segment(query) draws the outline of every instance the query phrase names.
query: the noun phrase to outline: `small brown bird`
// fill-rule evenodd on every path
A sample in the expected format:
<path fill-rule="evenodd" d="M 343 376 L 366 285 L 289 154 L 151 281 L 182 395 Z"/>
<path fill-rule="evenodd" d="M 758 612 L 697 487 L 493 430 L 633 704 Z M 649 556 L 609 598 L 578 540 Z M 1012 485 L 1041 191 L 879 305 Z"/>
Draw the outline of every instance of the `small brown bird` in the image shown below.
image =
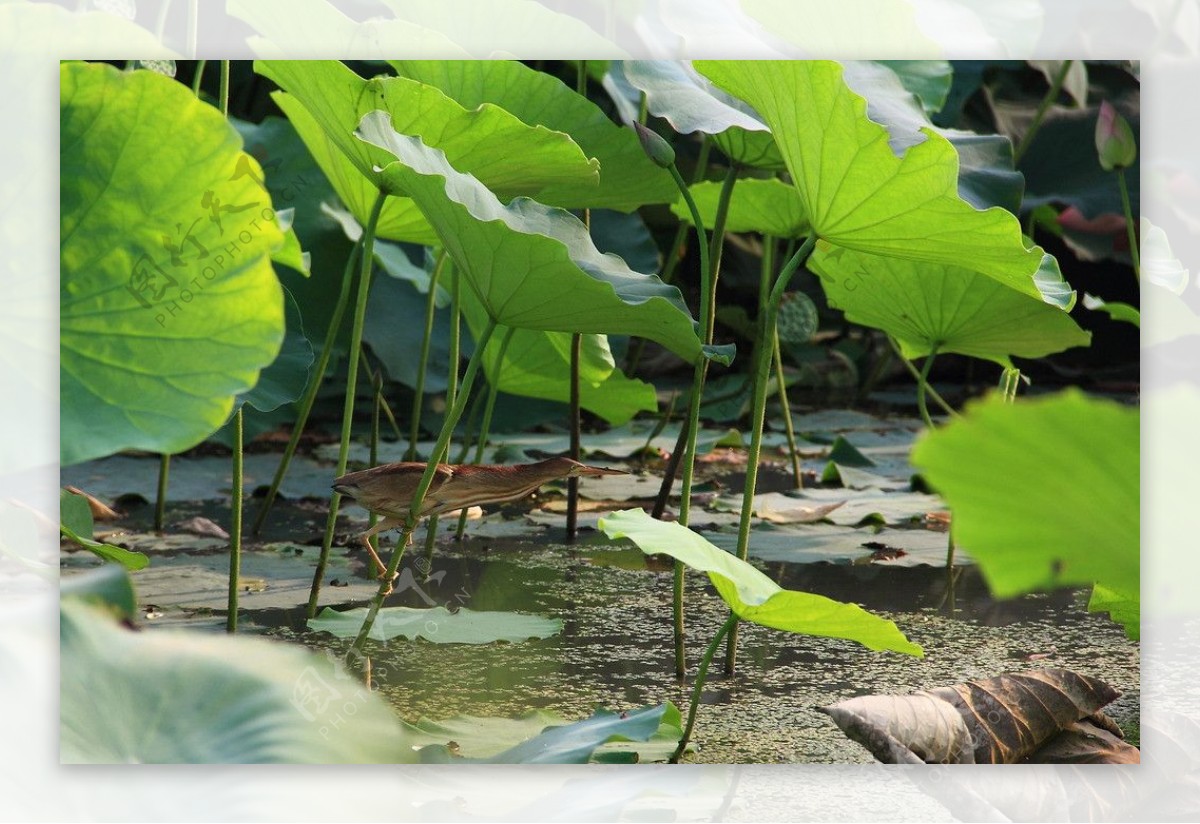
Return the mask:
<path fill-rule="evenodd" d="M 535 463 L 519 465 L 461 465 L 439 464 L 423 501 L 418 518 L 478 505 L 516 500 L 529 494 L 549 481 L 572 477 L 629 474 L 624 471 L 588 466 L 565 457 L 557 457 Z M 366 509 L 384 517 L 381 521 L 360 536 L 360 542 L 365 546 L 382 575 L 387 569 L 367 539 L 389 529 L 404 526 L 408 518 L 412 500 L 427 465 L 422 462 L 397 462 L 346 474 L 336 479 L 331 487 L 339 493 L 352 498 Z"/>

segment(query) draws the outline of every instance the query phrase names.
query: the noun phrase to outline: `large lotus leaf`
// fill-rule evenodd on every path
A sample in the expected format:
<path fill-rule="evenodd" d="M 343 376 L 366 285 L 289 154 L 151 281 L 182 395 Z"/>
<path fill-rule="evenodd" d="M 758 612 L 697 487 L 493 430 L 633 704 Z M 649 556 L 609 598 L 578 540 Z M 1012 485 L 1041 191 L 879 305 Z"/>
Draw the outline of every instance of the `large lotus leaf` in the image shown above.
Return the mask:
<path fill-rule="evenodd" d="M 1139 592 L 1139 410 L 1070 389 L 1052 396 L 1007 403 L 997 394 L 969 406 L 964 417 L 926 434 L 915 446 L 910 460 L 953 508 L 955 538 L 977 561 L 997 597 L 1011 597 L 1028 591 L 1099 582 L 1110 590 L 1135 598 Z"/>
<path fill-rule="evenodd" d="M 561 207 L 604 207 L 628 212 L 643 204 L 673 202 L 679 193 L 668 173 L 650 162 L 633 132 L 614 124 L 599 108 L 550 75 L 512 61 L 485 60 L 471 61 L 426 61 L 389 61 L 400 75 L 434 86 L 470 110 L 484 104 L 497 104 L 529 125 L 538 125 L 569 134 L 587 156 L 597 159 L 600 165 L 600 186 L 566 183 L 549 185 L 535 195 L 540 202 Z M 470 168 L 455 163 L 456 167 L 469 172 Z"/>
<path fill-rule="evenodd" d="M 647 109 L 651 114 L 666 119 L 676 131 L 684 134 L 698 132 L 715 136 L 717 144 L 728 157 L 742 164 L 777 170 L 785 168 L 783 159 L 768 127 L 749 105 L 718 88 L 687 65 L 679 62 L 658 60 L 614 62 L 609 71 L 645 95 Z"/>
<path fill-rule="evenodd" d="M 844 84 L 840 64 L 820 61 L 776 62 L 700 61 L 695 67 L 718 85 L 751 103 L 771 128 L 817 234 L 832 244 L 867 252 L 962 266 L 984 273 L 1029 296 L 1044 297 L 1033 277 L 1042 262 L 1042 249 L 1025 249 L 1016 217 L 1001 208 L 977 210 L 957 195 L 958 158 L 952 145 L 942 137 L 927 131 L 927 139 L 897 157 L 888 146 L 888 131 L 866 117 L 866 102 Z"/>
<path fill-rule="evenodd" d="M 387 607 L 380 610 L 368 636 L 374 640 L 388 641 L 394 638 L 422 639 L 434 643 L 488 644 L 500 641 L 519 642 L 534 638 L 546 638 L 561 632 L 563 620 L 513 612 L 479 611 L 462 608 L 452 612 L 440 606 L 431 608 Z M 339 638 L 355 638 L 360 631 L 368 611 L 365 607 L 339 611 L 326 607 L 318 617 L 307 620 L 311 630 L 328 632 Z"/>
<path fill-rule="evenodd" d="M 807 219 L 800 194 L 795 187 L 776 179 L 743 179 L 736 182 L 729 200 L 726 229 L 732 232 L 757 232 L 783 238 L 800 238 L 812 233 L 812 228 Z M 688 187 L 707 229 L 713 227 L 722 184 L 715 182 L 701 182 Z M 678 218 L 692 223 L 691 211 L 682 202 L 671 207 Z"/>
<path fill-rule="evenodd" d="M 375 169 L 389 162 L 387 156 L 351 136 L 363 112 L 379 109 L 390 111 L 398 128 L 444 150 L 455 167 L 471 173 L 504 198 L 534 194 L 553 184 L 595 188 L 598 180 L 598 163 L 585 157 L 579 147 L 566 135 L 541 126 L 530 126 L 498 106 L 486 103 L 470 111 L 434 87 L 406 78 L 380 77 L 364 80 L 339 61 L 257 61 L 255 70 L 277 83 L 285 92 L 272 95 L 296 128 L 338 194 L 360 223 L 366 223 L 380 183 Z M 391 197 L 386 203 L 376 231 L 379 237 L 422 243 L 434 243 L 434 238 L 418 209 L 405 197 Z"/>
<path fill-rule="evenodd" d="M 697 570 L 707 572 L 719 595 L 740 618 L 772 628 L 803 634 L 853 640 L 873 650 L 890 650 L 918 656 L 923 656 L 921 647 L 908 641 L 894 623 L 870 614 L 856 605 L 836 601 L 819 595 L 783 589 L 758 569 L 712 544 L 695 532 L 677 523 L 656 520 L 639 508 L 609 514 L 600 520 L 599 527 L 611 538 L 630 538 L 645 554 L 666 554 Z"/>
<path fill-rule="evenodd" d="M 956 129 L 944 129 L 934 126 L 921 102 L 907 86 L 892 64 L 870 61 L 848 61 L 843 63 L 843 77 L 849 89 L 867 100 L 867 115 L 869 119 L 884 126 L 889 132 L 889 145 L 896 154 L 926 140 L 926 129 L 947 138 L 958 154 L 958 195 L 979 210 L 998 205 L 1014 213 L 1021 209 L 1025 178 L 1014 170 L 1012 143 L 1006 136 L 993 134 L 983 135 Z"/>
<path fill-rule="evenodd" d="M 469 110 L 435 87 L 408 78 L 379 76 L 365 80 L 339 61 L 256 61 L 254 68 L 301 102 L 348 160 L 377 187 L 381 181 L 376 170 L 388 162 L 388 158 L 369 145 L 353 139 L 353 133 L 364 113 L 377 110 L 389 111 L 396 130 L 421 137 L 427 144 L 439 147 L 454 165 L 472 173 L 501 196 L 532 195 L 553 184 L 597 185 L 599 163 L 584 156 L 579 146 L 563 133 L 536 125 L 530 126 L 500 106 L 484 103 Z"/>
<path fill-rule="evenodd" d="M 325 659 L 296 647 L 257 639 L 165 631 L 135 633 L 120 627 L 92 607 L 76 601 L 64 601 L 60 614 L 60 757 L 63 763 L 396 763 L 416 760 L 392 711 L 380 697 Z"/>
<path fill-rule="evenodd" d="M 360 226 L 367 221 L 378 191 L 371 179 L 363 175 L 344 155 L 332 137 L 325 132 L 319 122 L 297 98 L 281 92 L 271 95 L 289 120 L 341 201 L 349 210 L 356 223 Z M 437 244 L 437 236 L 413 201 L 408 197 L 392 196 L 386 199 L 376 227 L 376 237 L 429 245 Z"/>
<path fill-rule="evenodd" d="M 482 364 L 489 384 L 509 394 L 568 403 L 570 394 L 570 359 L 571 333 L 514 328 L 502 358 L 500 342 L 507 331 L 497 334 L 484 352 Z M 580 405 L 616 426 L 625 424 L 640 411 L 655 411 L 658 405 L 653 385 L 627 377 L 616 367 L 605 335 L 588 334 L 581 337 L 580 364 Z M 473 335 L 480 335 L 487 322 L 487 311 L 473 294 L 467 291 L 462 297 L 461 305 Z"/>
<path fill-rule="evenodd" d="M 67 63 L 61 67 L 61 146 L 60 327 L 61 461 L 70 464 L 131 448 L 173 453 L 192 447 L 218 428 L 230 414 L 234 396 L 255 386 L 260 370 L 276 358 L 284 333 L 283 295 L 269 258 L 283 241 L 267 195 L 249 176 L 235 176 L 238 169 L 262 170 L 241 149 L 241 139 L 216 109 L 197 100 L 182 84 L 150 71 L 121 72 L 110 66 Z"/>
<path fill-rule="evenodd" d="M 381 171 L 388 184 L 404 189 L 417 202 L 468 285 L 493 319 L 504 326 L 565 332 L 631 334 L 654 340 L 691 362 L 705 354 L 694 323 L 677 288 L 663 284 L 658 277 L 632 272 L 619 257 L 601 254 L 592 243 L 583 224 L 571 214 L 521 197 L 505 206 L 477 180 L 452 168 L 441 151 L 424 145 L 419 138 L 398 134 L 391 126 L 386 111 L 366 114 L 358 133 L 363 140 L 388 149 L 396 159 Z"/>
<path fill-rule="evenodd" d="M 936 347 L 939 353 L 951 352 L 987 359 L 1008 367 L 1012 356 L 1034 358 L 1090 343 L 1090 334 L 1082 330 L 1066 312 L 1004 286 L 995 280 L 964 268 L 869 254 L 831 246 L 821 240 L 809 260 L 808 267 L 818 275 L 832 307 L 842 310 L 852 322 L 883 330 L 897 339 L 906 358 L 923 357 Z"/>

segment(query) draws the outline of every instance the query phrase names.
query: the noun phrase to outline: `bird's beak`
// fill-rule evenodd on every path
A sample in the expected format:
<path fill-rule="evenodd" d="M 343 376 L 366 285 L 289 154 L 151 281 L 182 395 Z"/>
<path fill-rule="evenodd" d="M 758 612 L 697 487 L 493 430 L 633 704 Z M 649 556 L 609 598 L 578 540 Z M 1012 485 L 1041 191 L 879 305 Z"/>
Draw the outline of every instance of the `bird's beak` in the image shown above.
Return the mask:
<path fill-rule="evenodd" d="M 584 465 L 578 468 L 577 475 L 585 477 L 600 477 L 610 475 L 625 475 L 630 473 L 622 470 L 597 467 Z"/>

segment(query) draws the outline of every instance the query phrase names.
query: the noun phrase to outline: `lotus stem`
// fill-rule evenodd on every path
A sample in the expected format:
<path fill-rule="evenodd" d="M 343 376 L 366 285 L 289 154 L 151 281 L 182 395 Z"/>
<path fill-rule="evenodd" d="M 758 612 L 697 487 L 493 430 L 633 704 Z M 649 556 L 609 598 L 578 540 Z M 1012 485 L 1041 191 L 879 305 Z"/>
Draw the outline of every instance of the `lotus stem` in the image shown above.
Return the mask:
<path fill-rule="evenodd" d="M 243 406 L 238 409 L 234 416 L 233 424 L 232 487 L 230 539 L 230 565 L 229 569 L 226 629 L 228 633 L 235 633 L 237 629 L 238 615 L 238 598 L 240 582 L 240 564 L 243 510 L 243 441 L 244 431 Z"/>
<path fill-rule="evenodd" d="M 1018 165 L 1040 127 L 1048 110 L 1057 99 L 1070 69 L 1073 61 L 1066 59 L 1053 79 L 1047 92 L 1041 101 L 1028 128 L 1022 136 L 1013 154 L 1013 161 L 1014 167 Z"/>
<path fill-rule="evenodd" d="M 928 387 L 928 377 L 932 366 L 936 358 L 938 346 L 935 344 L 926 358 L 918 377 L 917 396 L 917 406 L 922 419 L 928 428 L 933 429 L 934 424 L 928 410 L 926 398 Z"/>
<path fill-rule="evenodd" d="M 696 717 L 703 689 L 712 660 L 722 640 L 736 628 L 738 620 L 737 616 L 731 614 L 723 624 L 708 646 L 701 660 L 693 688 L 692 696 L 685 728 L 676 749 L 670 759 L 670 763 L 677 765 L 685 752 L 693 731 Z"/>
<path fill-rule="evenodd" d="M 573 333 L 571 339 L 570 364 L 569 411 L 570 435 L 570 459 L 580 461 L 581 452 L 580 365 L 582 337 L 580 333 Z M 579 491 L 579 477 L 569 477 L 567 484 L 566 542 L 572 543 L 576 540 Z"/>
<path fill-rule="evenodd" d="M 962 416 L 931 386 L 927 386 L 927 393 L 947 415 L 953 418 L 957 418 Z M 916 381 L 920 382 L 920 373 L 906 357 L 904 356 L 895 340 L 889 337 L 889 342 L 902 363 Z M 968 361 L 969 366 L 974 361 Z"/>
<path fill-rule="evenodd" d="M 1136 279 L 1140 282 L 1140 256 L 1137 241 L 1134 216 L 1132 210 L 1130 197 L 1124 168 L 1117 168 L 1116 173 L 1122 202 L 1131 257 Z"/>
<path fill-rule="evenodd" d="M 431 276 L 426 304 L 424 335 L 422 341 L 414 390 L 414 398 L 410 422 L 409 446 L 404 459 L 413 462 L 418 459 L 417 451 L 424 394 L 424 388 L 436 310 L 436 298 L 438 283 L 446 258 L 445 248 L 439 250 Z"/>
<path fill-rule="evenodd" d="M 292 431 L 266 496 L 259 510 L 252 527 L 252 533 L 258 534 L 274 502 L 297 448 L 329 364 L 349 298 L 354 269 L 359 259 L 362 247 L 361 240 L 353 246 L 344 270 L 339 294 L 333 310 L 321 352 L 310 376 L 308 385 L 298 408 L 297 418 L 293 425 Z"/>
<path fill-rule="evenodd" d="M 358 375 L 359 359 L 354 356 L 361 346 L 363 328 L 370 287 L 373 258 L 373 245 L 378 223 L 387 195 L 383 190 L 379 190 L 361 239 L 362 244 L 360 258 L 361 266 L 357 297 L 349 347 L 348 371 L 343 409 L 343 417 L 336 476 L 345 474 L 348 457 Z M 307 606 L 307 614 L 309 618 L 315 617 L 322 579 L 324 575 L 332 545 L 341 495 L 335 491 L 330 498 L 330 509 Z"/>
<path fill-rule="evenodd" d="M 170 455 L 165 453 L 160 456 L 160 462 L 158 478 L 154 522 L 154 532 L 161 534 L 164 528 L 166 496 L 168 487 L 170 464 Z"/>
<path fill-rule="evenodd" d="M 509 344 L 515 331 L 515 327 L 508 327 L 501 341 L 497 359 L 498 366 L 494 381 L 489 382 L 487 397 L 480 428 L 473 462 L 477 464 L 482 463 L 483 458 L 490 432 L 490 428 L 497 396 L 500 373 Z M 464 509 L 460 514 L 456 532 L 456 540 L 461 540 L 465 530 L 468 510 Z"/>
<path fill-rule="evenodd" d="M 778 395 L 780 402 L 794 478 L 794 489 L 803 489 L 803 480 L 789 401 L 787 395 L 781 352 L 780 339 L 776 328 L 773 343 L 774 365 Z"/>
<path fill-rule="evenodd" d="M 200 98 L 200 89 L 203 76 L 207 61 L 203 59 L 197 61 L 192 84 L 192 90 L 194 97 Z"/>

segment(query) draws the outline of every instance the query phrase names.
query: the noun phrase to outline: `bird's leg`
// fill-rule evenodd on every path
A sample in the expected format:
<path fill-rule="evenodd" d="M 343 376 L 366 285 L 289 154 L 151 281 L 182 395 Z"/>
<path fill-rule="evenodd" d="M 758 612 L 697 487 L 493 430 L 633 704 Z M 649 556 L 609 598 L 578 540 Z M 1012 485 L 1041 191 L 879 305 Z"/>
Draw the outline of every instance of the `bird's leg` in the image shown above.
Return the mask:
<path fill-rule="evenodd" d="M 386 574 L 387 568 L 375 550 L 370 543 L 369 538 L 381 532 L 397 527 L 402 526 L 404 522 L 400 519 L 385 516 L 381 521 L 360 536 L 360 541 L 367 550 L 378 570 L 380 579 Z"/>

